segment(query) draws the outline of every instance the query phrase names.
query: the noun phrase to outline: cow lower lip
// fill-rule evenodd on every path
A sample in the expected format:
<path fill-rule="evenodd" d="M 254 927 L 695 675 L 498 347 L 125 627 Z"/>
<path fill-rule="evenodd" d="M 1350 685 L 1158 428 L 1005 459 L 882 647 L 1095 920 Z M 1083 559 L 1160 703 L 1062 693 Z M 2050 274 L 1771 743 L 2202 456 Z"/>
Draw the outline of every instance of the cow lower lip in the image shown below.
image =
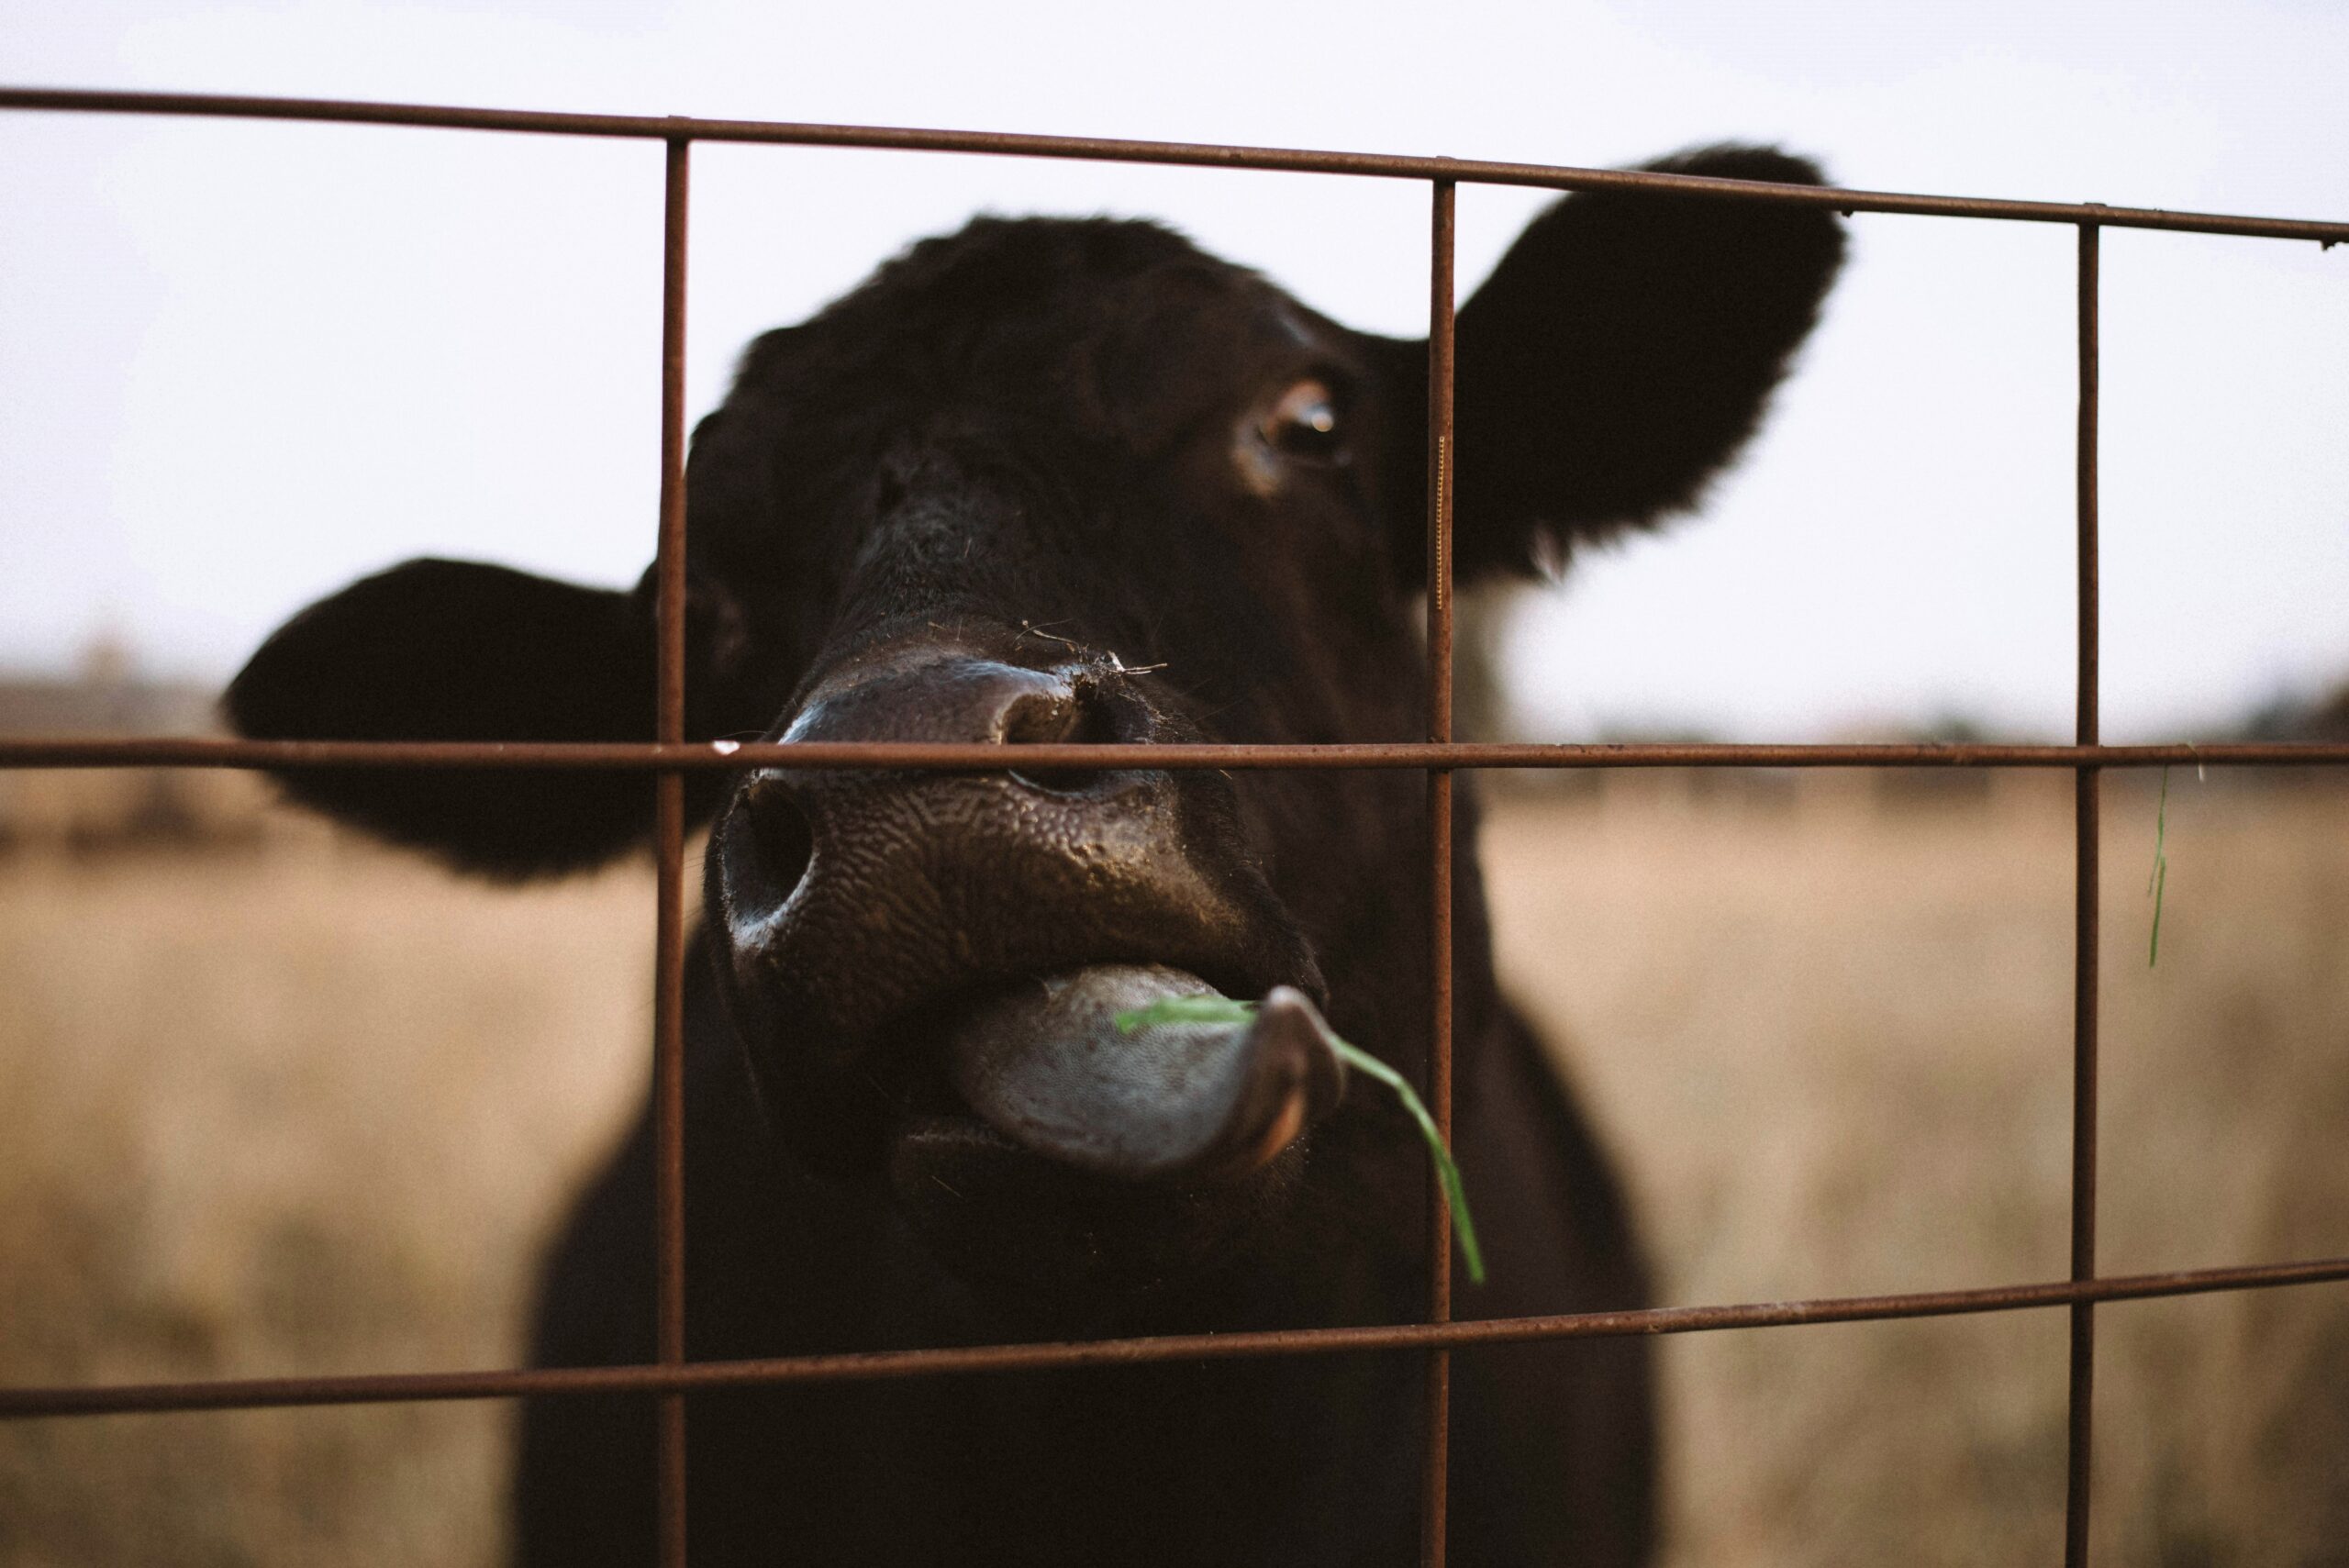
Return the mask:
<path fill-rule="evenodd" d="M 1211 1181 L 1246 1174 L 1277 1155 L 1338 1098 L 1343 1075 L 1317 1012 L 1296 991 L 1276 987 L 1255 1019 L 1237 1024 L 1148 1024 L 1128 1030 L 1117 1018 L 1163 996 L 1221 995 L 1194 973 L 1153 965 L 1097 964 L 1019 983 L 979 1002 L 951 1024 L 941 1043 L 942 1070 L 980 1126 L 965 1126 L 963 1137 L 984 1132 L 1034 1155 L 1097 1175 L 1132 1182 Z"/>

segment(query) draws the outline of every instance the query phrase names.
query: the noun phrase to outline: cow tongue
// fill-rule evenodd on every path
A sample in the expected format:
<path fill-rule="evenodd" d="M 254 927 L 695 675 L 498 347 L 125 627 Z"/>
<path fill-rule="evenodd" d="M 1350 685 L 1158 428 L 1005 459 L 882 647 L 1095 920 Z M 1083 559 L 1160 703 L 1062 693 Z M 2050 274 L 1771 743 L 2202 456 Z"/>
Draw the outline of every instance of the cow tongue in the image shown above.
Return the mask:
<path fill-rule="evenodd" d="M 967 1105 L 995 1130 L 1037 1154 L 1099 1174 L 1135 1181 L 1205 1181 L 1244 1174 L 1269 1161 L 1338 1099 L 1344 1076 L 1319 1014 L 1301 992 L 1275 987 L 1249 1022 L 1149 1024 L 1122 1031 L 1116 1017 L 1166 996 L 1219 995 L 1195 974 L 1159 966 L 1103 963 L 1026 982 L 974 1007 L 952 1029 L 945 1050 L 952 1082 Z"/>

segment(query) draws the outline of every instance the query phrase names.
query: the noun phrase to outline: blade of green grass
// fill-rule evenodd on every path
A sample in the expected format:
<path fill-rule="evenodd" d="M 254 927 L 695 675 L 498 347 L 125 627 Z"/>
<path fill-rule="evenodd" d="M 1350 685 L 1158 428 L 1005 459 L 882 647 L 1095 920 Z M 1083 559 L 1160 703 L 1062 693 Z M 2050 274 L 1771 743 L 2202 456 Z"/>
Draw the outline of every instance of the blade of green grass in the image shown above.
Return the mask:
<path fill-rule="evenodd" d="M 1459 1170 L 1431 1113 L 1408 1082 L 1389 1065 L 1333 1034 L 1329 1036 L 1341 1062 L 1391 1089 L 1416 1123 L 1434 1162 L 1453 1216 L 1454 1232 L 1472 1283 L 1485 1284 L 1486 1271 Z M 1113 1021 L 1122 1033 L 1147 1026 L 1174 1024 L 1230 1025 L 1249 1022 L 1256 1011 L 1255 1004 L 1216 995 L 1162 996 L 1142 1007 L 1119 1013 Z"/>
<path fill-rule="evenodd" d="M 1113 1019 L 1120 1032 L 1130 1033 L 1142 1027 L 1173 1024 L 1230 1025 L 1245 1023 L 1254 1018 L 1256 1004 L 1236 1000 L 1219 995 L 1162 995 L 1140 1008 L 1121 1011 Z"/>

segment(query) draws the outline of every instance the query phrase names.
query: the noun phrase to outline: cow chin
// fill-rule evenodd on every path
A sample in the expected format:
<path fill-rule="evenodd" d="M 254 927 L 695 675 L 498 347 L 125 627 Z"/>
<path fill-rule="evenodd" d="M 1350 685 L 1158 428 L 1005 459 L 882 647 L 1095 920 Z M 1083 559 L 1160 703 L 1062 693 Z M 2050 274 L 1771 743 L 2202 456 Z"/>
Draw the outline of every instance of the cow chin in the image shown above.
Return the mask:
<path fill-rule="evenodd" d="M 974 1118 L 939 1117 L 907 1122 L 891 1140 L 887 1176 L 896 1205 L 936 1261 L 976 1291 L 1061 1332 L 1098 1332 L 1137 1299 L 1210 1285 L 1263 1255 L 1301 1184 L 1306 1149 L 1296 1140 L 1242 1176 L 1213 1183 L 1135 1184 L 1105 1178 L 1032 1153 Z"/>

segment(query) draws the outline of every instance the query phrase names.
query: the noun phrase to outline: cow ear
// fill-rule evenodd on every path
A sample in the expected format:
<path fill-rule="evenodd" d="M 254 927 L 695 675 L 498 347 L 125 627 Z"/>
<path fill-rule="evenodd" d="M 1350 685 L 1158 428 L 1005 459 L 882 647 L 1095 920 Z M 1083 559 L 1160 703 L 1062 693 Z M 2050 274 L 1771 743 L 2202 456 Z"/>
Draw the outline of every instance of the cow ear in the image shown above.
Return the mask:
<path fill-rule="evenodd" d="M 1456 318 L 1455 563 L 1464 575 L 1560 564 L 1575 545 L 1690 507 L 1753 432 L 1839 268 L 1846 247 L 1840 219 L 1827 209 L 1620 189 L 1571 195 L 1552 206 L 1528 228 Z M 1765 148 L 1722 146 L 1681 154 L 1647 167 L 1675 173 L 1811 184 L 1823 183 L 1816 164 Z"/>
<path fill-rule="evenodd" d="M 295 616 L 259 649 L 228 688 L 223 703 L 233 728 L 254 740 L 645 741 L 653 739 L 655 692 L 652 595 L 587 588 L 486 564 L 428 559 L 410 562 L 357 583 Z M 461 869 L 507 881 L 582 870 L 610 860 L 650 833 L 654 784 L 644 772 L 402 769 L 286 770 L 277 779 L 293 798 L 394 842 L 430 851 Z M 689 695 L 731 639 L 705 591 L 689 614 Z"/>

